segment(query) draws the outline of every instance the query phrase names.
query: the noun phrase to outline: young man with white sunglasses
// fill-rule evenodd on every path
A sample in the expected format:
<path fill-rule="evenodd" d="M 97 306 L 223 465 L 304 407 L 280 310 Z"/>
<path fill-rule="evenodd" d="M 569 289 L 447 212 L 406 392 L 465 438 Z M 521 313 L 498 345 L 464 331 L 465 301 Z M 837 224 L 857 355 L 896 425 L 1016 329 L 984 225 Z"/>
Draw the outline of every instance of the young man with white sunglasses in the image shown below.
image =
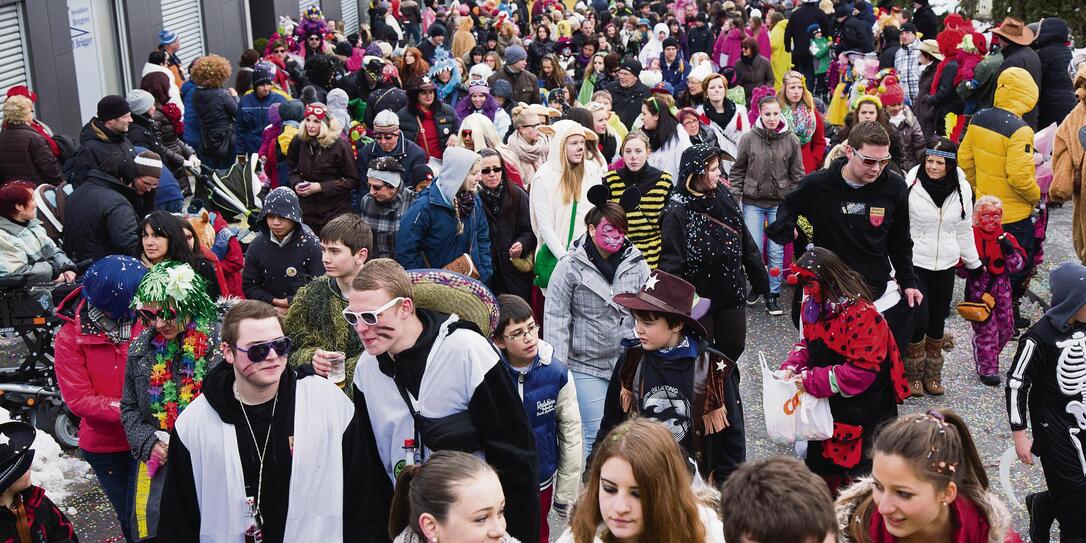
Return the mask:
<path fill-rule="evenodd" d="M 889 135 L 878 122 L 866 121 L 857 124 L 849 134 L 845 157 L 835 160 L 828 168 L 816 171 L 804 178 L 796 189 L 786 195 L 777 219 L 765 232 L 772 240 L 781 245 L 794 240 L 798 215 L 806 217 L 813 230 L 812 244 L 831 250 L 846 264 L 862 276 L 870 291 L 871 300 L 887 320 L 900 350 L 908 346 L 914 326 L 916 311 L 923 299 L 912 263 L 912 241 L 909 223 L 908 188 L 902 176 L 887 167 L 891 160 Z M 794 318 L 798 313 L 798 302 L 793 302 Z"/>
<path fill-rule="evenodd" d="M 433 451 L 453 449 L 474 453 L 496 469 L 507 499 L 505 516 L 510 534 L 521 541 L 539 541 L 538 471 L 535 438 L 517 392 L 492 346 L 473 323 L 464 319 L 418 307 L 413 299 L 413 284 L 407 272 L 393 259 L 376 259 L 367 263 L 354 280 L 342 318 L 353 327 L 365 348 L 354 371 L 353 392 L 357 418 L 363 426 L 366 420 L 371 428 L 363 434 L 372 441 L 366 450 L 376 450 L 380 457 L 368 465 L 368 480 L 381 480 L 380 486 L 370 488 L 376 494 L 391 493 L 394 482 L 406 463 L 423 463 Z M 389 501 L 374 500 L 374 505 L 387 519 Z"/>
<path fill-rule="evenodd" d="M 286 363 L 293 341 L 284 334 L 276 308 L 263 301 L 241 301 L 225 314 L 220 348 L 225 362 L 211 370 L 203 382 L 202 395 L 185 408 L 172 432 L 157 540 L 161 542 L 241 541 L 247 530 L 260 529 L 265 543 L 304 541 L 341 542 L 382 541 L 375 535 L 384 527 L 384 518 L 366 513 L 373 507 L 364 502 L 377 498 L 371 489 L 383 482 L 384 477 L 369 476 L 362 467 L 374 463 L 363 435 L 365 427 L 357 423 L 351 402 L 328 380 L 315 376 L 302 378 Z"/>

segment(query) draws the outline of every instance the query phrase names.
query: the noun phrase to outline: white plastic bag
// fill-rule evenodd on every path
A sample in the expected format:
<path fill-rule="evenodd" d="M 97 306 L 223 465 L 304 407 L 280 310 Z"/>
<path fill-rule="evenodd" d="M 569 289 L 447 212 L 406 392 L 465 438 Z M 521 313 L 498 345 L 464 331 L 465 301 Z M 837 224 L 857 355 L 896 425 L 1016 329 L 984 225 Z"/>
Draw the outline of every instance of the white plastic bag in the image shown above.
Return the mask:
<path fill-rule="evenodd" d="M 817 398 L 805 392 L 800 394 L 799 400 L 799 416 L 797 417 L 796 440 L 819 441 L 831 439 L 833 432 L 833 419 L 828 398 Z"/>
<path fill-rule="evenodd" d="M 759 360 L 762 367 L 763 408 L 768 436 L 775 443 L 783 445 L 793 444 L 796 440 L 796 435 L 799 392 L 795 385 L 791 381 L 779 379 L 775 373 L 769 369 L 764 352 L 759 352 Z"/>
<path fill-rule="evenodd" d="M 833 421 L 828 399 L 814 397 L 806 393 L 801 393 L 792 381 L 778 378 L 777 373 L 769 369 L 764 353 L 759 352 L 759 360 L 762 366 L 763 385 L 763 408 L 768 435 L 772 442 L 783 445 L 789 445 L 799 441 L 814 441 L 831 439 L 833 432 Z"/>

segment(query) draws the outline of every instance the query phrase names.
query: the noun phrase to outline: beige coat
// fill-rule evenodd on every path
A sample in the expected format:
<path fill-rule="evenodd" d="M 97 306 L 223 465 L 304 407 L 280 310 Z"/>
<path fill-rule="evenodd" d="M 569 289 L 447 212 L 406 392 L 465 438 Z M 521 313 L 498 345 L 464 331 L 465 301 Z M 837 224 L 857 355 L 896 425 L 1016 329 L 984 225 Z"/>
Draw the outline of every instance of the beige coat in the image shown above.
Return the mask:
<path fill-rule="evenodd" d="M 1074 82 L 1078 103 L 1063 121 L 1057 130 L 1053 153 L 1053 177 L 1049 194 L 1051 199 L 1056 202 L 1074 201 L 1074 214 L 1072 224 L 1073 244 L 1075 252 L 1081 262 L 1086 263 L 1086 200 L 1084 200 L 1083 181 L 1086 177 L 1086 150 L 1084 144 L 1086 125 L 1086 65 L 1077 72 Z"/>

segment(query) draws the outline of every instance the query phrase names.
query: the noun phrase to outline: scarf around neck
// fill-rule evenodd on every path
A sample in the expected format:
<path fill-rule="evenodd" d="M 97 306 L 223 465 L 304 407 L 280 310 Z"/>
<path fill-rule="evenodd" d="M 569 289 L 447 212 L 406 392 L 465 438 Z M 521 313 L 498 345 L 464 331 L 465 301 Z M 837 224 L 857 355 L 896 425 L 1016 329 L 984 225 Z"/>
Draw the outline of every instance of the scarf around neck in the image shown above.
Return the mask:
<path fill-rule="evenodd" d="M 704 111 L 706 115 L 711 121 L 716 123 L 722 130 L 727 130 L 728 125 L 734 117 L 736 112 L 736 106 L 732 101 L 725 97 L 722 104 L 724 108 L 724 112 L 717 112 L 712 103 L 707 99 L 704 106 Z"/>
<path fill-rule="evenodd" d="M 794 107 L 786 108 L 783 113 L 788 125 L 799 140 L 801 145 L 805 145 L 810 142 L 816 129 L 817 120 L 814 112 L 801 102 Z"/>
<path fill-rule="evenodd" d="M 519 157 L 537 167 L 542 164 L 544 157 L 548 149 L 548 143 L 545 139 L 541 137 L 533 144 L 528 143 L 520 137 L 519 133 L 515 132 L 509 138 L 507 144 L 510 149 Z"/>

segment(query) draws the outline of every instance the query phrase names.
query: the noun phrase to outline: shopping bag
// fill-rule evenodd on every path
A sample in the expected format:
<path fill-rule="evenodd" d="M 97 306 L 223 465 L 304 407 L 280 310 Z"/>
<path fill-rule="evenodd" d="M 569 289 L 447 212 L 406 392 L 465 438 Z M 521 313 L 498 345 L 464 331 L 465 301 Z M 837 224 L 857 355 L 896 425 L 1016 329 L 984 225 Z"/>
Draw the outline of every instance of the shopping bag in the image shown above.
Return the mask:
<path fill-rule="evenodd" d="M 829 439 L 833 436 L 833 419 L 828 398 L 817 398 L 805 392 L 798 397 L 799 407 L 799 414 L 797 418 L 796 439 L 804 441 L 821 441 Z"/>
<path fill-rule="evenodd" d="M 769 437 L 773 442 L 782 445 L 788 445 L 796 442 L 797 417 L 798 405 L 800 393 L 792 381 L 778 379 L 775 373 L 769 369 L 764 353 L 760 352 L 759 357 L 762 369 L 763 408 L 766 426 Z"/>

